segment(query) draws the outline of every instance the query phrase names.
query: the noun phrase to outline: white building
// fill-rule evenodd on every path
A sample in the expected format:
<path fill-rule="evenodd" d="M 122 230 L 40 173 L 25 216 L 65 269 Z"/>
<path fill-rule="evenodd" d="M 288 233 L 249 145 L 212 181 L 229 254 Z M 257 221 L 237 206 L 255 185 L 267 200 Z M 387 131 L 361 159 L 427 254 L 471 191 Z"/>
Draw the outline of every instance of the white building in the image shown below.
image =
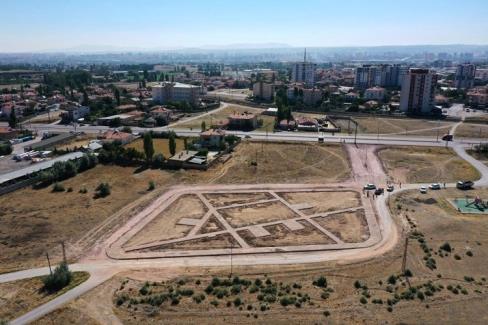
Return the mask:
<path fill-rule="evenodd" d="M 385 89 L 381 87 L 371 87 L 373 88 L 368 88 L 364 93 L 364 98 L 367 100 L 372 100 L 383 101 L 384 98 L 386 93 Z"/>
<path fill-rule="evenodd" d="M 403 112 L 416 115 L 423 114 L 431 114 L 435 104 L 435 89 L 437 81 L 437 76 L 435 72 L 428 69 L 410 69 L 406 77 L 405 78 L 402 86 L 400 102 L 400 110 Z"/>
<path fill-rule="evenodd" d="M 292 68 L 291 78 L 291 82 L 296 83 L 304 83 L 308 87 L 312 87 L 315 82 L 315 76 L 316 64 L 311 63 L 306 61 L 306 51 L 305 49 L 304 57 L 304 61 L 295 63 Z"/>
<path fill-rule="evenodd" d="M 256 98 L 268 101 L 273 99 L 274 95 L 274 85 L 269 83 L 266 83 L 262 81 L 254 83 L 253 88 L 253 96 Z"/>
<path fill-rule="evenodd" d="M 204 93 L 204 88 L 200 86 L 193 85 L 180 83 L 176 82 L 162 82 L 152 87 L 152 97 L 153 101 L 159 103 L 163 104 L 169 102 L 187 102 L 196 105 L 199 101 L 201 97 Z"/>
<path fill-rule="evenodd" d="M 468 89 L 473 88 L 476 71 L 476 66 L 473 64 L 459 64 L 456 69 L 456 72 L 454 80 L 455 83 L 455 87 L 459 89 Z"/>

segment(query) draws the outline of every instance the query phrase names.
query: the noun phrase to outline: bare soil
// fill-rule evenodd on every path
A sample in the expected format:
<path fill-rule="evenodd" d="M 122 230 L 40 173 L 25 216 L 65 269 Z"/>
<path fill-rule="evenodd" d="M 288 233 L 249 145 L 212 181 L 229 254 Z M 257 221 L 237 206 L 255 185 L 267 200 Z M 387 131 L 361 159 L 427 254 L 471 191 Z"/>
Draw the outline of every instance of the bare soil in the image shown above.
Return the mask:
<path fill-rule="evenodd" d="M 171 157 L 171 154 L 169 150 L 169 139 L 154 138 L 153 143 L 155 154 L 163 154 L 164 157 Z M 142 153 L 144 153 L 143 141 L 142 137 L 124 146 L 127 148 L 133 148 Z M 176 153 L 184 149 L 184 140 L 179 137 L 176 141 Z"/>
<path fill-rule="evenodd" d="M 395 182 L 411 183 L 432 182 L 454 182 L 463 179 L 476 180 L 480 178 L 480 174 L 471 164 L 460 158 L 449 148 L 411 147 L 389 147 L 379 151 L 378 154 L 389 176 L 393 178 Z"/>
<path fill-rule="evenodd" d="M 235 228 L 257 224 L 280 220 L 289 219 L 299 217 L 296 214 L 281 202 L 272 202 L 268 203 L 263 203 L 250 206 L 231 208 L 219 210 L 222 215 L 231 226 Z"/>
<path fill-rule="evenodd" d="M 224 228 L 218 220 L 213 216 L 207 220 L 207 221 L 201 228 L 198 233 L 201 234 L 209 233 L 219 231 L 224 230 Z"/>
<path fill-rule="evenodd" d="M 159 240 L 166 240 L 180 238 L 184 237 L 194 226 L 183 225 L 179 225 L 178 222 L 181 218 L 186 218 L 201 219 L 207 210 L 203 203 L 196 195 L 184 195 L 180 197 L 161 213 L 157 216 L 127 242 L 124 246 L 130 246 L 137 245 Z"/>
<path fill-rule="evenodd" d="M 364 214 L 364 210 L 359 210 L 352 212 L 348 212 L 331 215 L 324 217 L 320 217 L 312 219 L 328 230 L 343 241 L 347 243 L 358 243 L 366 241 L 369 237 L 369 230 L 367 221 Z"/>
<path fill-rule="evenodd" d="M 203 194 L 206 199 L 215 207 L 219 207 L 226 206 L 234 204 L 240 204 L 259 201 L 262 200 L 272 199 L 273 197 L 267 192 L 256 192 L 252 193 L 207 193 Z"/>
<path fill-rule="evenodd" d="M 349 191 L 326 191 L 322 192 L 297 192 L 279 193 L 286 201 L 293 205 L 305 203 L 310 205 L 312 207 L 300 211 L 306 214 L 311 215 L 349 208 L 357 207 L 361 205 L 359 195 L 357 192 Z"/>
<path fill-rule="evenodd" d="M 484 124 L 478 124 L 464 123 L 459 126 L 458 126 L 454 135 L 455 137 L 476 138 L 485 138 L 485 140 L 488 136 L 488 125 Z"/>
<path fill-rule="evenodd" d="M 304 221 L 297 221 L 305 227 L 300 230 L 296 230 L 292 231 L 282 224 L 278 224 L 264 227 L 270 234 L 269 236 L 259 237 L 254 237 L 251 232 L 247 230 L 237 232 L 253 247 L 269 247 L 284 246 L 307 245 L 315 245 L 336 244 L 333 240 L 318 230 L 309 223 L 303 220 Z"/>
<path fill-rule="evenodd" d="M 221 234 L 210 237 L 206 237 L 197 239 L 193 239 L 185 241 L 169 244 L 163 245 L 149 249 L 146 251 L 154 252 L 158 252 L 170 250 L 202 250 L 215 249 L 230 248 L 230 247 L 237 248 L 241 247 L 231 234 Z"/>

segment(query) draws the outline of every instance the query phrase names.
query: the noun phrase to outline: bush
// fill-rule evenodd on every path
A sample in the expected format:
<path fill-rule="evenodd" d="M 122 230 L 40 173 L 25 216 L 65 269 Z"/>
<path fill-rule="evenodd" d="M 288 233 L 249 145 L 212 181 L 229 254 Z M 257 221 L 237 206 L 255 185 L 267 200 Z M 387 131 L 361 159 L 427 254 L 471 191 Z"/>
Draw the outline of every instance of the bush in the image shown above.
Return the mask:
<path fill-rule="evenodd" d="M 8 155 L 12 153 L 13 149 L 10 143 L 3 143 L 1 144 L 0 145 L 0 156 Z M 1 325 L 1 321 L 0 323 Z"/>
<path fill-rule="evenodd" d="M 455 254 L 454 257 L 456 260 L 461 260 L 461 257 L 457 254 Z"/>
<path fill-rule="evenodd" d="M 43 290 L 49 293 L 53 293 L 58 291 L 67 286 L 71 282 L 72 278 L 72 274 L 68 266 L 64 261 L 57 267 L 56 267 L 53 273 L 43 278 Z"/>
<path fill-rule="evenodd" d="M 424 294 L 420 291 L 418 291 L 417 294 L 417 298 L 423 301 L 425 298 Z"/>
<path fill-rule="evenodd" d="M 216 307 L 218 307 L 219 303 L 217 300 L 213 300 L 209 303 L 213 306 Z"/>
<path fill-rule="evenodd" d="M 242 303 L 242 301 L 240 297 L 236 297 L 238 298 L 235 298 L 233 302 L 234 304 L 234 306 L 239 307 Z"/>
<path fill-rule="evenodd" d="M 408 269 L 406 269 L 404 273 L 404 276 L 407 277 L 411 277 L 413 276 L 412 272 Z"/>
<path fill-rule="evenodd" d="M 354 286 L 356 289 L 360 289 L 362 286 L 360 282 L 358 281 L 360 280 L 356 280 L 354 283 Z"/>
<path fill-rule="evenodd" d="M 325 317 L 329 317 L 330 316 L 330 312 L 326 310 L 326 311 L 323 312 L 323 314 Z"/>
<path fill-rule="evenodd" d="M 360 303 L 363 304 L 367 304 L 367 300 L 363 295 L 360 299 Z"/>
<path fill-rule="evenodd" d="M 111 194 L 111 189 L 109 184 L 107 183 L 100 183 L 97 187 L 96 189 L 95 198 L 102 198 L 107 196 Z"/>
<path fill-rule="evenodd" d="M 451 252 L 452 250 L 452 249 L 449 243 L 448 242 L 444 243 L 444 244 L 440 246 L 440 250 L 441 249 L 447 252 Z"/>
<path fill-rule="evenodd" d="M 472 257 L 473 255 L 472 251 L 468 250 L 466 253 L 467 256 Z"/>
<path fill-rule="evenodd" d="M 84 194 L 88 193 L 87 192 L 87 189 L 85 188 L 81 188 L 79 191 L 79 193 Z"/>
<path fill-rule="evenodd" d="M 327 286 L 327 281 L 325 277 L 324 276 L 320 276 L 317 280 L 313 282 L 314 285 L 319 287 L 326 288 Z"/>
<path fill-rule="evenodd" d="M 59 183 L 56 183 L 53 185 L 52 192 L 64 192 L 65 190 L 65 189 L 63 185 Z"/>
<path fill-rule="evenodd" d="M 151 180 L 152 181 L 149 181 L 148 187 L 148 191 L 151 191 L 155 189 L 155 182 Z"/>
<path fill-rule="evenodd" d="M 396 277 L 393 275 L 391 275 L 388 279 L 388 283 L 392 285 L 395 285 L 396 283 Z"/>

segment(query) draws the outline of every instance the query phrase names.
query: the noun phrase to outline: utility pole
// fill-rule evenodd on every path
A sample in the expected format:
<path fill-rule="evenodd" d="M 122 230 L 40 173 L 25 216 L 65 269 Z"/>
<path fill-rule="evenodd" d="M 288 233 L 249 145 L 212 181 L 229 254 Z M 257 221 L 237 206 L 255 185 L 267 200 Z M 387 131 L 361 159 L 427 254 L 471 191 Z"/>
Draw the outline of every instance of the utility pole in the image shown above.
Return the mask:
<path fill-rule="evenodd" d="M 65 245 L 63 240 L 61 243 L 62 246 L 63 258 L 64 263 L 67 263 L 66 254 Z"/>
<path fill-rule="evenodd" d="M 50 272 L 51 276 L 52 274 L 52 270 L 50 261 L 48 252 L 46 252 L 46 255 L 47 259 Z"/>
<path fill-rule="evenodd" d="M 437 137 L 436 142 L 440 141 L 439 140 L 439 134 L 440 120 L 438 120 L 438 125 L 436 135 L 437 133 Z"/>
<path fill-rule="evenodd" d="M 405 245 L 403 257 L 402 264 L 402 275 L 405 275 L 407 258 L 408 245 L 409 241 L 409 235 L 408 232 L 405 241 Z M 410 289 L 411 285 L 409 279 L 406 275 L 405 277 L 406 281 Z"/>
<path fill-rule="evenodd" d="M 232 278 L 233 270 L 233 242 L 231 242 L 230 253 L 230 273 L 229 278 Z"/>
<path fill-rule="evenodd" d="M 359 123 L 355 122 L 355 128 L 354 141 L 355 146 L 357 143 L 357 132 L 358 124 Z"/>

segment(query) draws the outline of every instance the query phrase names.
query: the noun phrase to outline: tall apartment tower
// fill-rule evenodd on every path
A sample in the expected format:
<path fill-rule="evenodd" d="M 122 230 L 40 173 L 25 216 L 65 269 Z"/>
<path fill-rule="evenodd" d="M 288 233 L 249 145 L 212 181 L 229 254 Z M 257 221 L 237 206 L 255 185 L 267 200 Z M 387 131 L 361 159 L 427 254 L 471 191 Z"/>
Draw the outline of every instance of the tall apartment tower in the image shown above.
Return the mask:
<path fill-rule="evenodd" d="M 410 69 L 407 75 L 405 76 L 401 91 L 400 106 L 400 111 L 413 115 L 426 115 L 432 113 L 434 106 L 435 89 L 437 81 L 437 76 L 435 72 L 428 69 Z"/>
<path fill-rule="evenodd" d="M 454 79 L 455 83 L 455 87 L 459 89 L 468 89 L 473 88 L 476 71 L 476 66 L 473 64 L 459 64 L 457 67 L 455 77 Z"/>
<path fill-rule="evenodd" d="M 361 67 L 356 68 L 355 81 L 355 88 L 360 89 L 365 89 L 370 88 L 375 86 L 388 87 L 394 87 L 401 86 L 404 75 L 405 75 L 406 67 L 397 65 L 382 64 L 384 65 L 364 65 Z"/>
<path fill-rule="evenodd" d="M 307 62 L 306 49 L 305 50 L 304 57 L 304 61 L 295 63 L 292 68 L 291 79 L 292 82 L 303 83 L 308 87 L 313 87 L 315 80 L 315 74 L 316 64 L 310 63 L 312 62 Z"/>

